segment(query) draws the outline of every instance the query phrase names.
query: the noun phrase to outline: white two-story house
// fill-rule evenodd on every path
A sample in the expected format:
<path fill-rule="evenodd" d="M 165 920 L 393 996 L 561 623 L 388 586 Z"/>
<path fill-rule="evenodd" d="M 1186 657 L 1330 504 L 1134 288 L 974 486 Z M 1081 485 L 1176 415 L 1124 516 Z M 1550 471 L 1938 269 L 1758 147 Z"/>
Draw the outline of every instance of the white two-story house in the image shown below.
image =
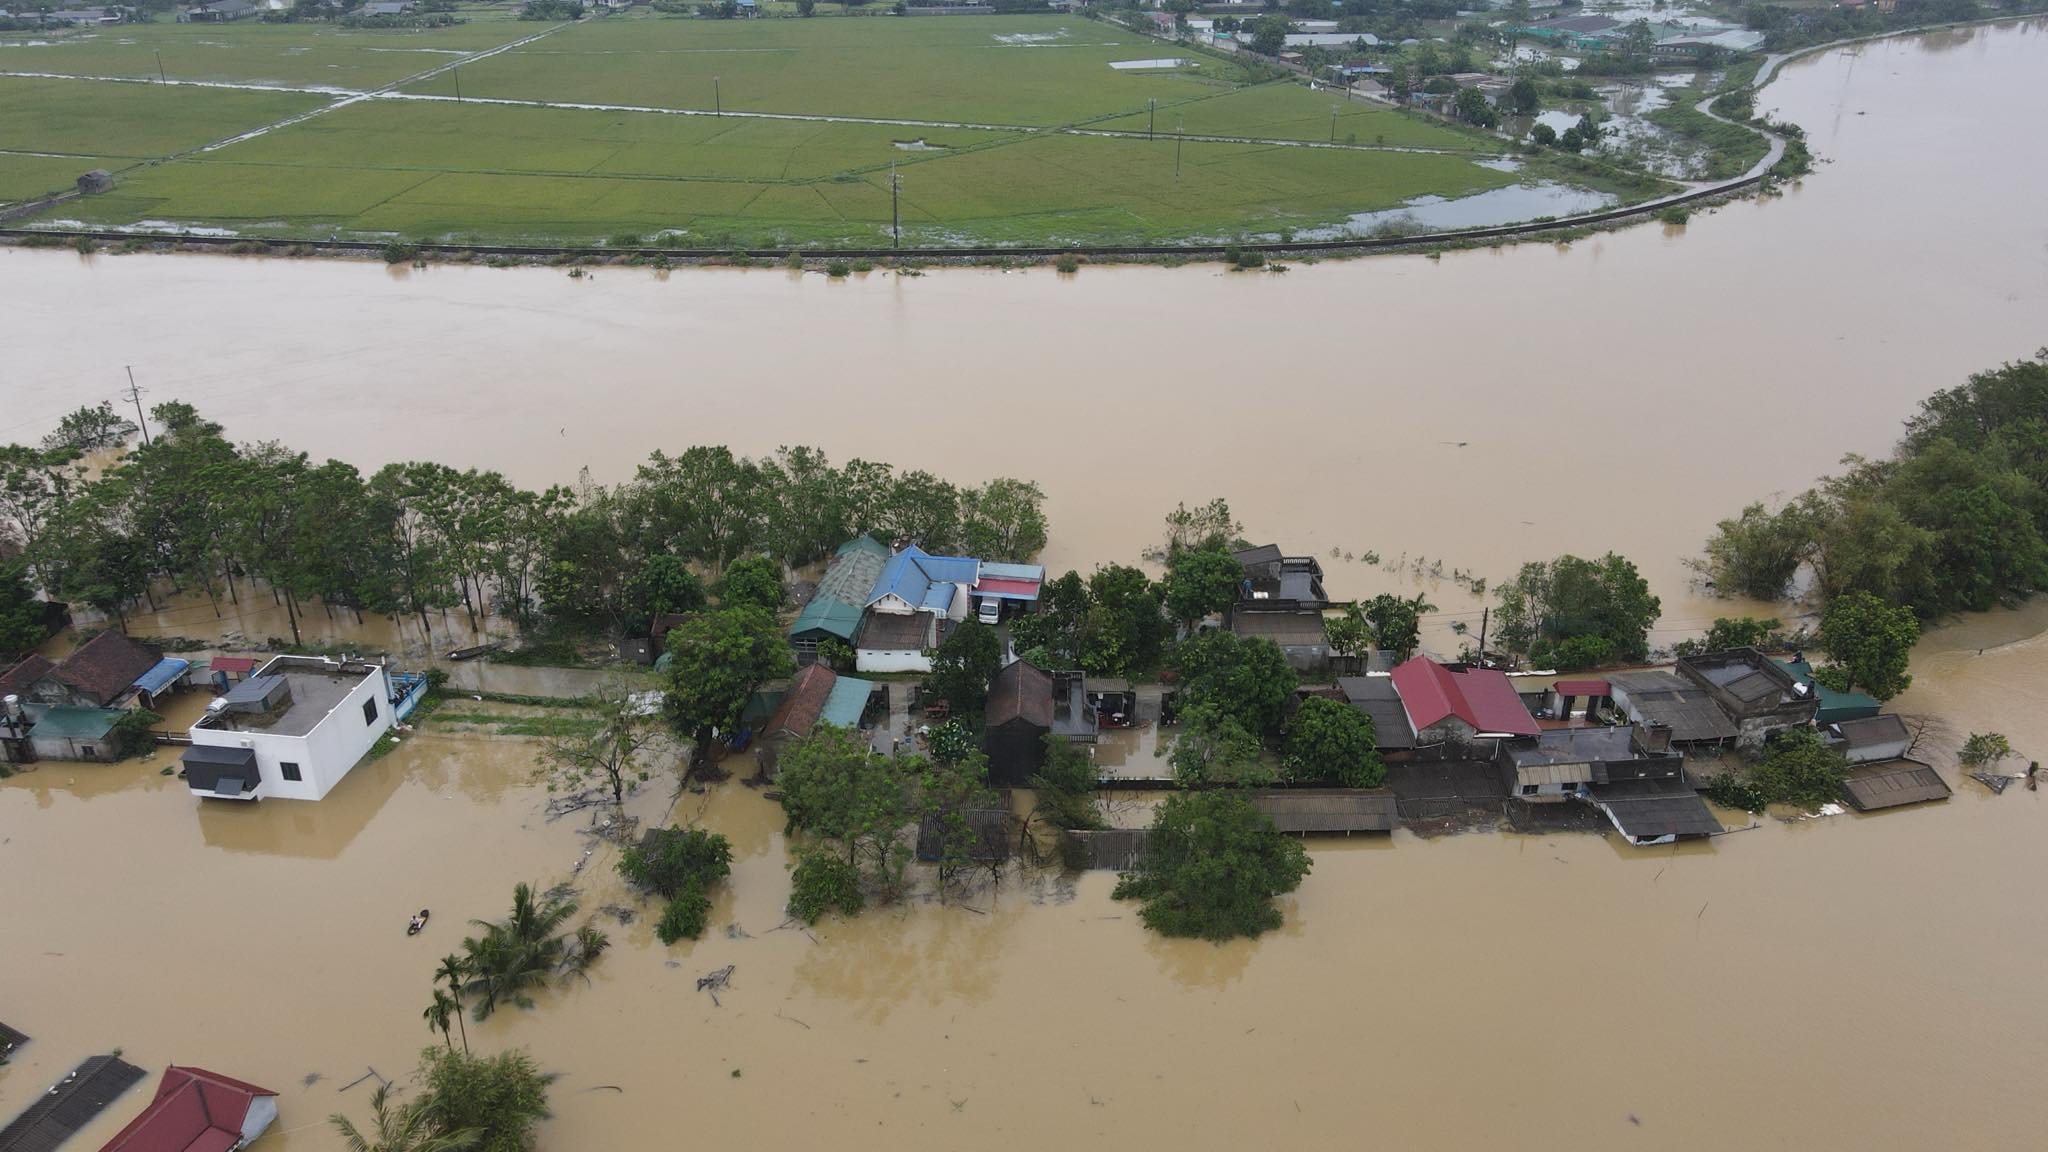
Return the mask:
<path fill-rule="evenodd" d="M 349 773 L 385 732 L 415 704 L 423 686 L 413 676 L 400 683 L 384 665 L 296 656 L 277 656 L 209 705 L 208 715 L 191 729 L 192 746 L 183 754 L 183 773 L 191 793 L 202 797 L 247 800 L 270 798 L 320 800 Z"/>

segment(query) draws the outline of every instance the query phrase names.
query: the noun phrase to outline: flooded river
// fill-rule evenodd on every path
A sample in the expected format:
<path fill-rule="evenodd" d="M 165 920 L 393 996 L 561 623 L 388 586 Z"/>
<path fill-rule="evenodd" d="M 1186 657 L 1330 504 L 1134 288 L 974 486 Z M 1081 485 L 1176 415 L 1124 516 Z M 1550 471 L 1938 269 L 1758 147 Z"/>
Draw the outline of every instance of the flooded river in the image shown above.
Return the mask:
<path fill-rule="evenodd" d="M 993 473 L 1034 476 L 1050 493 L 1054 565 L 1134 559 L 1173 502 L 1227 495 L 1252 536 L 1319 553 L 1376 550 L 1387 564 L 1328 561 L 1336 594 L 1414 587 L 1414 557 L 1499 580 L 1525 559 L 1618 549 L 1636 558 L 1665 599 L 1662 643 L 1732 609 L 1688 592 L 1681 563 L 1722 514 L 1808 482 L 1843 452 L 1881 452 L 1920 396 L 2048 342 L 2048 151 L 2039 146 L 2048 32 L 2038 25 L 1876 43 L 1791 65 L 1762 103 L 1809 129 L 1822 174 L 1774 199 L 1571 244 L 1324 264 L 1269 276 L 1195 268 L 869 275 L 843 284 L 784 272 L 513 271 L 0 251 L 0 436 L 35 438 L 69 407 L 111 396 L 131 362 L 156 399 L 189 399 L 242 438 L 273 438 L 368 467 L 413 456 L 497 468 L 525 484 L 624 477 L 649 450 L 719 440 L 751 452 L 799 441 L 972 481 Z M 777 808 L 736 783 L 681 805 L 733 839 L 737 859 L 704 941 L 664 950 L 643 920 L 621 928 L 590 982 L 470 1029 L 482 1049 L 520 1044 L 563 1073 L 544 1147 L 954 1148 L 988 1142 L 1153 1148 L 1324 1147 L 2030 1148 L 2047 1125 L 2048 995 L 2034 961 L 2048 946 L 2042 795 L 1960 784 L 1946 806 L 1761 826 L 1702 845 L 1638 850 L 1599 837 L 1480 835 L 1322 843 L 1280 934 L 1221 947 L 1151 938 L 1102 876 L 1014 883 L 965 909 L 918 905 L 804 932 L 777 929 L 788 882 Z M 589 845 L 574 820 L 544 822 L 529 742 L 424 733 L 315 804 L 199 805 L 157 767 L 47 764 L 0 789 L 0 1020 L 36 1037 L 0 1075 L 2 1118 L 87 1054 L 121 1047 L 137 1063 L 196 1062 L 284 1092 L 276 1152 L 337 1148 L 324 1116 L 366 1110 L 365 1067 L 396 1075 L 434 1038 L 420 1022 L 435 958 L 457 947 L 466 917 L 501 915 L 513 880 L 568 881 Z M 1921 643 L 1903 713 L 1940 718 L 1925 748 L 1950 777 L 1960 734 L 1997 728 L 2035 757 L 2048 750 L 2048 602 L 1947 627 Z M 579 874 L 589 907 L 619 899 L 605 848 Z M 141 1105 L 138 1089 L 71 1146 L 93 1148 Z M 1440 628 L 1473 606 L 1447 578 L 1432 590 Z M 695 976 L 737 964 L 721 1008 L 693 989 Z M 419 905 L 436 911 L 422 940 L 398 930 Z M 156 630 L 216 633 L 208 610 Z"/>

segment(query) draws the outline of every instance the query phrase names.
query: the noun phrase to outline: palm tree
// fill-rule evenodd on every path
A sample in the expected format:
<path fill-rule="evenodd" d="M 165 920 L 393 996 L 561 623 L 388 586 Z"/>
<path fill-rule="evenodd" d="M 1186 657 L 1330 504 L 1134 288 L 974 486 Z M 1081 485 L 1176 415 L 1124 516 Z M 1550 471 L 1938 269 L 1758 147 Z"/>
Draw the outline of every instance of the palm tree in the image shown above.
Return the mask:
<path fill-rule="evenodd" d="M 330 1121 L 340 1133 L 348 1152 L 465 1152 L 474 1147 L 482 1134 L 478 1129 L 470 1128 L 449 1132 L 436 1131 L 423 1099 L 393 1108 L 389 1099 L 389 1084 L 380 1084 L 371 1097 L 374 1139 L 366 1138 L 347 1117 L 338 1113 L 331 1115 Z"/>
<path fill-rule="evenodd" d="M 471 921 L 485 931 L 480 937 L 465 938 L 465 981 L 462 991 L 476 997 L 472 1011 L 478 1020 L 486 1019 L 502 1000 L 526 1009 L 534 1006 L 530 991 L 545 984 L 569 958 L 569 944 L 560 931 L 580 906 L 574 899 L 550 899 L 537 903 L 529 885 L 523 882 L 516 886 L 512 914 L 501 922 Z"/>
<path fill-rule="evenodd" d="M 454 1006 L 454 1018 L 461 1031 L 465 1055 L 471 1051 L 467 1040 L 462 999 L 462 986 L 466 971 L 462 958 L 453 954 L 446 955 L 436 971 L 435 978 L 446 983 Z"/>
<path fill-rule="evenodd" d="M 450 1052 L 454 1052 L 451 1031 L 451 1016 L 459 1016 L 459 1006 L 447 993 L 436 987 L 433 991 L 433 1001 L 423 1012 L 423 1018 L 431 1030 L 438 1031 L 442 1034 Z"/>

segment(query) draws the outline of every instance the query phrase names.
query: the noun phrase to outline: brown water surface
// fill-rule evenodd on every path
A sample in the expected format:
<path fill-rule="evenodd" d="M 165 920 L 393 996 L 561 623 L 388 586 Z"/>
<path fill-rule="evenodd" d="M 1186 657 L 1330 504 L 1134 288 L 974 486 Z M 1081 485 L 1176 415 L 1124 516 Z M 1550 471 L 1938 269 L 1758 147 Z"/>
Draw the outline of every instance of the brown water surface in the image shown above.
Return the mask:
<path fill-rule="evenodd" d="M 1842 451 L 1881 452 L 1921 395 L 2048 340 L 2048 150 L 2040 147 L 2048 43 L 2036 25 L 1882 42 L 1792 65 L 1764 102 L 1807 127 L 1827 167 L 1780 199 L 1729 206 L 1678 231 L 1638 228 L 1569 245 L 1329 264 L 1275 276 L 1178 269 L 944 273 L 837 283 L 780 271 L 562 274 L 0 251 L 0 393 L 11 438 L 39 437 L 66 408 L 110 395 L 130 362 L 158 397 L 192 400 L 242 438 L 276 438 L 368 467 L 412 456 L 497 468 L 526 484 L 624 476 L 649 450 L 717 440 L 751 452 L 797 441 L 971 480 L 999 472 L 1037 477 L 1051 494 L 1054 565 L 1133 559 L 1173 501 L 1227 494 L 1256 538 L 1435 561 L 1497 579 L 1526 558 L 1616 548 L 1636 557 L 1666 600 L 1665 640 L 1731 609 L 1687 591 L 1680 565 L 1719 515 L 1808 481 Z M 679 806 L 733 839 L 737 858 L 705 941 L 663 949 L 644 920 L 621 927 L 590 981 L 470 1029 L 481 1048 L 526 1044 L 561 1080 L 544 1147 L 954 1148 L 998 1141 L 1092 1147 L 2035 1148 L 2047 1123 L 2048 994 L 2032 963 L 2048 946 L 2042 794 L 1960 784 L 1945 806 L 1760 826 L 1700 845 L 1638 851 L 1599 837 L 1479 835 L 1324 843 L 1278 934 L 1222 947 L 1158 940 L 1108 897 L 1111 877 L 1017 879 L 963 909 L 922 903 L 804 932 L 778 928 L 788 883 L 778 808 L 735 782 Z M 364 1068 L 396 1075 L 432 1037 L 420 1022 L 434 959 L 457 946 L 467 917 L 501 915 L 514 879 L 578 882 L 591 908 L 619 899 L 610 849 L 542 816 L 530 742 L 425 732 L 315 804 L 201 805 L 158 767 L 48 764 L 0 788 L 0 1019 L 36 1037 L 0 1075 L 0 1116 L 10 1115 L 83 1055 L 119 1046 L 144 1066 L 196 1062 L 284 1091 L 278 1152 L 334 1148 L 326 1113 L 365 1110 Z M 1924 640 L 1901 712 L 1932 721 L 1924 749 L 1954 782 L 1954 741 L 1993 728 L 2036 757 L 2048 748 L 2048 604 L 1970 619 Z M 1412 577 L 1336 561 L 1338 594 L 1412 586 Z M 74 1142 L 90 1149 L 142 1105 L 136 1092 Z M 721 1008 L 692 988 L 695 976 L 737 964 Z M 423 939 L 399 930 L 421 904 L 436 912 Z M 1470 604 L 1446 578 L 1432 597 L 1459 615 Z M 651 820 L 668 804 L 659 789 L 633 802 Z"/>

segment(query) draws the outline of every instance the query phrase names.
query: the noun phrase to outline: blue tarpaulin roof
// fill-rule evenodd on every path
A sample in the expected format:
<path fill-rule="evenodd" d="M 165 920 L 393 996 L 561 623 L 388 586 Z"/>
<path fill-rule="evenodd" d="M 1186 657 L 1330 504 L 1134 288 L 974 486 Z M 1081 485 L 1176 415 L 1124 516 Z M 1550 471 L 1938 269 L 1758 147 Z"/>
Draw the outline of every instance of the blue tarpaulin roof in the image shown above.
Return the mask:
<path fill-rule="evenodd" d="M 190 668 L 190 661 L 173 657 L 164 657 L 148 671 L 134 681 L 134 687 L 145 693 L 153 695 L 162 691 Z"/>

